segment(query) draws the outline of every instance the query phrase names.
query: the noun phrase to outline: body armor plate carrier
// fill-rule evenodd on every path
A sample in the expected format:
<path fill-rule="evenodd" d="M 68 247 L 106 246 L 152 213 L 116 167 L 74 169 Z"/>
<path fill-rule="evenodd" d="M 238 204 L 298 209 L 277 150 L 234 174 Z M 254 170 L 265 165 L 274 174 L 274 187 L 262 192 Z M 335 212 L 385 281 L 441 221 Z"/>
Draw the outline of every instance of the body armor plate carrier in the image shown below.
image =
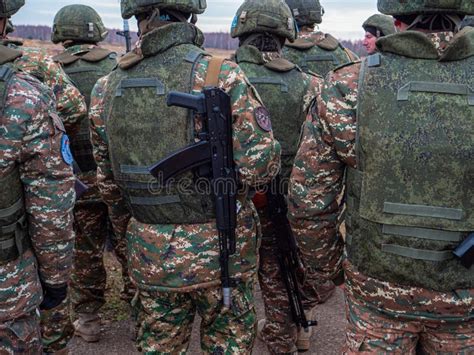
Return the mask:
<path fill-rule="evenodd" d="M 358 129 L 357 136 L 357 170 L 349 169 L 347 178 L 348 192 L 348 212 L 346 220 L 348 236 L 348 252 L 350 261 L 364 274 L 383 280 L 403 285 L 416 286 L 441 291 L 474 288 L 474 272 L 462 266 L 453 254 L 454 249 L 474 230 L 473 187 L 474 175 L 474 134 L 472 120 L 474 116 L 474 56 L 457 60 L 415 59 L 388 53 L 383 55 L 375 54 L 363 62 L 359 85 Z"/>

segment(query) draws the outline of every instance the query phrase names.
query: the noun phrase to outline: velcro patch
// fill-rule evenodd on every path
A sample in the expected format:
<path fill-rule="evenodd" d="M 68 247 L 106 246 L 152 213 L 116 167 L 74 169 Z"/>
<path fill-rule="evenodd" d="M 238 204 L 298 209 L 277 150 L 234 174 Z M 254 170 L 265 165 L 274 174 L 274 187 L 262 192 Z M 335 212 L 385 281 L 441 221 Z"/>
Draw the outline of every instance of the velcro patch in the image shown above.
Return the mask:
<path fill-rule="evenodd" d="M 272 127 L 270 115 L 268 111 L 265 107 L 262 106 L 257 108 L 254 111 L 255 118 L 258 124 L 261 129 L 267 132 L 271 132 L 272 131 Z"/>
<path fill-rule="evenodd" d="M 72 153 L 70 149 L 70 143 L 69 138 L 65 133 L 62 137 L 61 142 L 61 154 L 64 162 L 68 165 L 72 165 L 74 159 Z"/>

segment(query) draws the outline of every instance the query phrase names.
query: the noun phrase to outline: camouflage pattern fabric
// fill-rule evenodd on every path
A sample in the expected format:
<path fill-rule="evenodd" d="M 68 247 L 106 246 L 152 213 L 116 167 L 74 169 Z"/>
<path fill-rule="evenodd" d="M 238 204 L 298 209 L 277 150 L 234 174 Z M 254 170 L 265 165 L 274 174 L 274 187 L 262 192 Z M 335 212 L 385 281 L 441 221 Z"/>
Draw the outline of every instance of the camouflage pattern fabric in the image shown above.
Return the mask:
<path fill-rule="evenodd" d="M 222 307 L 222 290 L 217 287 L 185 293 L 170 293 L 141 291 L 136 306 L 139 315 L 137 320 L 138 332 L 137 344 L 138 350 L 144 353 L 177 354 L 185 354 L 189 345 L 194 317 L 196 312 L 202 317 L 201 332 L 201 349 L 206 354 L 250 354 L 255 340 L 256 316 L 252 283 L 246 284 L 242 283 L 232 290 L 232 306 L 228 309 Z"/>
<path fill-rule="evenodd" d="M 61 8 L 55 16 L 53 23 L 53 29 L 51 39 L 53 43 L 57 43 L 65 41 L 72 41 L 88 43 L 97 43 L 103 41 L 107 36 L 108 32 L 104 25 L 100 16 L 93 7 L 77 4 L 73 4 Z"/>
<path fill-rule="evenodd" d="M 458 13 L 466 15 L 474 15 L 474 3 L 470 1 L 431 0 L 427 2 L 424 0 L 412 0 L 408 2 L 404 0 L 378 0 L 378 10 L 382 13 L 389 15 L 399 15 L 422 14 L 447 13 Z"/>
<path fill-rule="evenodd" d="M 23 71 L 37 78 L 47 86 L 54 91 L 56 99 L 56 109 L 63 122 L 68 134 L 72 134 L 78 131 L 81 120 L 86 119 L 87 113 L 87 108 L 85 104 L 84 99 L 78 90 L 72 83 L 62 69 L 59 64 L 55 63 L 49 55 L 42 49 L 15 46 L 13 43 L 8 46 L 17 49 L 23 52 L 23 56 L 17 59 L 14 63 L 15 68 Z M 4 44 L 8 44 L 8 40 L 4 40 Z"/>
<path fill-rule="evenodd" d="M 70 319 L 69 307 L 70 307 L 69 297 L 67 297 L 60 305 L 50 310 L 41 310 L 40 318 L 41 330 L 41 336 L 44 353 L 53 353 L 61 350 L 67 347 L 67 345 L 74 334 L 74 329 Z"/>
<path fill-rule="evenodd" d="M 289 195 L 290 217 L 294 231 L 302 248 L 311 258 L 310 271 L 330 279 L 339 273 L 342 266 L 343 240 L 338 231 L 338 222 L 342 207 L 340 196 L 343 191 L 344 171 L 346 166 L 356 168 L 356 129 L 358 93 L 358 82 L 361 64 L 355 63 L 341 68 L 329 74 L 321 95 L 304 125 L 300 147 L 292 174 Z M 456 324 L 460 326 L 468 319 L 472 319 L 472 304 L 474 297 L 474 290 L 468 289 L 444 293 L 426 289 L 400 285 L 367 277 L 358 273 L 347 260 L 345 265 L 347 288 L 346 292 L 348 296 L 354 295 L 365 307 L 369 307 L 379 315 L 384 315 L 410 326 L 408 319 L 419 321 L 423 318 L 452 322 L 452 328 Z M 450 34 L 446 33 L 426 34 L 440 54 L 449 43 Z M 367 329 L 358 328 L 357 337 L 360 341 L 366 335 Z M 418 328 L 417 335 L 419 341 L 425 342 L 423 329 Z M 378 331 L 388 327 L 377 324 Z M 349 326 L 348 335 L 356 329 Z M 348 297 L 349 308 L 353 298 Z"/>
<path fill-rule="evenodd" d="M 312 72 L 324 77 L 330 71 L 341 65 L 352 62 L 358 59 L 358 56 L 348 49 L 343 47 L 335 38 L 327 34 L 320 32 L 313 32 L 312 28 L 304 26 L 300 28 L 297 41 L 304 41 L 313 45 L 311 48 L 299 49 L 293 47 L 285 46 L 283 52 L 285 58 L 301 67 L 306 72 Z M 328 42 L 330 38 L 330 45 L 322 44 Z"/>
<path fill-rule="evenodd" d="M 426 354 L 470 354 L 474 352 L 474 320 L 446 321 L 429 317 L 430 310 L 423 316 L 412 318 L 409 312 L 406 318 L 398 312 L 397 317 L 380 309 L 374 309 L 358 296 L 357 287 L 354 288 L 351 280 L 348 288 L 347 287 L 346 313 L 349 324 L 346 333 L 346 342 L 344 354 L 377 353 Z M 423 289 L 414 290 L 413 291 L 415 302 L 430 304 L 436 299 L 433 294 L 426 293 Z M 358 281 L 366 281 L 365 287 L 381 287 L 381 281 L 364 277 L 351 269 L 349 279 L 350 281 L 353 275 Z M 401 291 L 393 288 L 393 300 L 397 301 Z M 452 299 L 452 295 L 448 294 L 440 295 L 444 300 Z M 431 304 L 428 308 L 433 308 L 438 306 Z M 443 302 L 439 302 L 439 306 L 444 307 Z M 352 268 L 347 264 L 347 271 Z M 472 308 L 472 293 L 470 303 Z"/>
<path fill-rule="evenodd" d="M 71 277 L 71 284 L 70 295 L 73 308 L 76 313 L 97 313 L 105 301 L 104 294 L 106 286 L 106 271 L 104 267 L 103 257 L 104 247 L 109 236 L 116 256 L 122 267 L 122 276 L 124 287 L 122 298 L 130 302 L 135 292 L 128 275 L 128 267 L 126 257 L 126 240 L 117 238 L 110 224 L 107 206 L 101 199 L 97 185 L 96 170 L 90 171 L 83 171 L 77 175 L 90 189 L 77 202 L 74 210 L 76 239 L 73 271 Z M 90 78 L 81 78 L 78 87 L 81 91 L 91 90 L 100 73 L 108 74 L 116 64 L 114 55 L 98 62 L 89 62 L 85 63 L 80 60 L 66 67 L 66 71 L 72 68 L 88 67 L 89 71 L 81 74 L 86 77 L 89 73 Z M 83 145 L 79 148 L 90 151 L 90 155 L 81 150 L 81 163 L 84 162 L 86 166 L 94 166 L 91 142 L 80 141 Z M 71 45 L 64 51 L 72 55 L 78 55 L 82 53 L 87 53 L 98 46 L 92 45 Z M 88 121 L 82 123 L 86 130 L 82 127 L 76 136 L 82 137 L 89 134 Z M 84 92 L 87 103 L 91 93 Z M 73 135 L 71 146 L 75 148 Z M 73 150 L 73 155 L 77 153 Z M 87 160 L 92 160 L 90 164 Z"/>
<path fill-rule="evenodd" d="M 116 255 L 122 267 L 122 278 L 124 282 L 124 288 L 121 297 L 129 302 L 133 298 L 134 288 L 128 275 L 126 243 L 125 238 L 118 240 L 109 223 L 107 205 L 100 200 L 99 192 L 96 186 L 90 189 L 76 204 L 74 211 L 76 237 L 74 263 L 70 286 L 70 295 L 73 308 L 76 313 L 89 313 L 96 314 L 105 303 L 106 273 L 103 257 L 107 237 L 110 236 L 112 245 Z M 95 180 L 94 176 L 81 180 L 89 186 L 94 186 L 88 181 Z"/>
<path fill-rule="evenodd" d="M 39 317 L 36 311 L 34 311 L 29 314 L 25 314 L 24 316 L 17 318 L 6 323 L 0 323 L 0 354 L 10 354 L 12 355 L 28 353 L 33 354 L 42 354 L 42 346 L 40 330 L 38 326 L 39 322 Z"/>
<path fill-rule="evenodd" d="M 218 236 L 214 222 L 189 225 L 148 225 L 131 218 L 114 178 L 109 156 L 108 139 L 105 129 L 106 109 L 108 103 L 103 101 L 107 90 L 108 76 L 98 81 L 93 91 L 90 110 L 91 132 L 95 158 L 98 165 L 98 185 L 104 200 L 109 205 L 110 216 L 116 233 L 123 235 L 128 228 L 127 236 L 131 278 L 141 291 L 181 293 L 185 295 L 198 289 L 218 288 L 214 291 L 201 291 L 207 294 L 219 293 L 220 276 Z M 272 177 L 271 164 L 279 166 L 280 146 L 274 139 L 271 131 L 262 130 L 259 125 L 255 116 L 255 110 L 263 106 L 243 73 L 237 65 L 229 61 L 224 61 L 218 79 L 218 85 L 230 94 L 234 122 L 233 131 L 234 159 L 239 172 L 240 184 L 253 186 L 268 182 Z M 230 258 L 231 275 L 245 282 L 250 282 L 255 279 L 257 264 L 257 254 L 259 243 L 257 236 L 258 218 L 252 204 L 248 200 L 240 206 L 237 218 L 237 253 Z M 194 75 L 193 93 L 199 93 L 204 85 L 210 58 L 206 55 L 197 63 Z M 156 45 L 177 41 L 184 28 L 175 30 L 169 37 L 160 38 L 159 34 L 162 27 L 154 30 L 159 40 Z M 251 344 L 255 332 L 255 328 L 246 326 L 238 336 Z M 221 332 L 227 332 L 234 322 L 224 323 Z M 200 128 L 200 122 L 196 119 L 196 128 Z M 158 341 L 155 350 L 160 350 Z M 146 44 L 143 38 L 142 48 Z"/>
<path fill-rule="evenodd" d="M 149 7 L 155 7 L 161 9 L 168 9 L 178 11 L 185 13 L 189 13 L 200 14 L 204 12 L 207 6 L 206 0 L 121 0 L 121 11 L 123 19 L 128 19 L 137 14 L 142 13 L 151 8 Z"/>
<path fill-rule="evenodd" d="M 15 352 L 9 346 L 18 347 L 37 354 L 40 330 L 35 313 L 42 299 L 41 282 L 53 286 L 61 286 L 68 282 L 72 259 L 74 234 L 72 228 L 72 209 L 74 202 L 74 179 L 71 167 L 65 163 L 60 153 L 64 127 L 61 121 L 55 112 L 52 92 L 37 80 L 23 74 L 19 74 L 13 78 L 8 90 L 8 94 L 4 112 L 0 119 L 1 126 L 0 179 L 17 165 L 21 166 L 21 178 L 24 188 L 30 235 L 34 253 L 30 251 L 25 252 L 22 257 L 0 266 L 0 332 L 7 337 L 0 336 L 2 352 L 11 353 Z"/>
<path fill-rule="evenodd" d="M 300 134 L 300 128 L 314 99 L 320 92 L 322 81 L 319 77 L 303 73 L 291 63 L 281 60 L 281 52 L 259 52 L 255 47 L 248 45 L 243 45 L 236 51 L 236 58 L 237 62 L 249 77 L 256 87 L 264 103 L 269 109 L 275 136 L 282 146 L 282 161 L 280 173 L 282 182 L 286 183 L 289 177 Z M 291 312 L 285 285 L 281 275 L 278 258 L 278 242 L 273 224 L 268 217 L 268 212 L 266 208 L 260 208 L 258 212 L 262 227 L 262 243 L 259 251 L 260 255 L 260 262 L 258 275 L 265 307 L 265 325 L 260 334 L 270 351 L 275 354 L 290 353 L 296 350 L 297 328 L 292 319 Z M 311 286 L 307 285 L 307 306 L 308 311 L 316 305 L 318 297 L 315 291 L 317 285 Z M 282 92 L 280 84 L 275 85 L 259 84 L 261 78 L 288 85 L 288 92 Z M 281 63 L 278 70 L 272 69 L 272 63 Z"/>

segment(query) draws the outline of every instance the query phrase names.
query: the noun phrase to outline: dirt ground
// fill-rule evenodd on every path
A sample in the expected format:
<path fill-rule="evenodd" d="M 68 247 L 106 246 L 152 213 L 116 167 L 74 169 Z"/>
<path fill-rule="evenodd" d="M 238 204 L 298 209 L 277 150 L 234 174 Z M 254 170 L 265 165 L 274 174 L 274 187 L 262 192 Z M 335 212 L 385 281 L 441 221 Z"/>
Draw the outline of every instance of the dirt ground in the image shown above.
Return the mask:
<path fill-rule="evenodd" d="M 100 342 L 92 344 L 87 343 L 78 338 L 74 338 L 70 345 L 71 355 L 120 355 L 139 354 L 134 347 L 133 339 L 134 327 L 130 315 L 130 310 L 124 302 L 119 299 L 119 291 L 121 286 L 119 265 L 109 253 L 106 258 L 106 267 L 109 272 L 107 291 L 107 303 L 102 310 L 103 325 L 102 330 L 102 338 Z M 316 319 L 320 324 L 313 329 L 312 348 L 305 354 L 312 355 L 334 355 L 341 354 L 340 350 L 344 340 L 344 326 L 345 328 L 343 290 L 337 289 L 335 294 L 323 305 L 319 306 Z M 200 354 L 199 331 L 200 318 L 196 317 L 191 341 L 188 354 Z M 260 290 L 256 291 L 256 302 L 258 319 L 264 318 L 263 305 Z M 264 355 L 269 354 L 264 344 L 257 339 L 252 355 Z"/>

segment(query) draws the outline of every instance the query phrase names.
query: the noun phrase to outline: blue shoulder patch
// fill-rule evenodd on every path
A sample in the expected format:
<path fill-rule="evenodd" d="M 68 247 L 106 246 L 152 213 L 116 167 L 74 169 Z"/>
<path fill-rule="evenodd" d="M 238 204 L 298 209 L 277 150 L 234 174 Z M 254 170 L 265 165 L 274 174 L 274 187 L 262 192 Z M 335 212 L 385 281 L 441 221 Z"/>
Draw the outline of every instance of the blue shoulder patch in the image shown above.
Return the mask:
<path fill-rule="evenodd" d="M 64 162 L 68 165 L 72 165 L 74 159 L 73 158 L 70 148 L 70 144 L 69 137 L 65 134 L 64 134 L 61 140 L 61 154 Z"/>
<path fill-rule="evenodd" d="M 235 15 L 231 26 L 231 29 L 233 29 L 237 27 L 239 18 L 237 17 L 239 16 Z"/>

